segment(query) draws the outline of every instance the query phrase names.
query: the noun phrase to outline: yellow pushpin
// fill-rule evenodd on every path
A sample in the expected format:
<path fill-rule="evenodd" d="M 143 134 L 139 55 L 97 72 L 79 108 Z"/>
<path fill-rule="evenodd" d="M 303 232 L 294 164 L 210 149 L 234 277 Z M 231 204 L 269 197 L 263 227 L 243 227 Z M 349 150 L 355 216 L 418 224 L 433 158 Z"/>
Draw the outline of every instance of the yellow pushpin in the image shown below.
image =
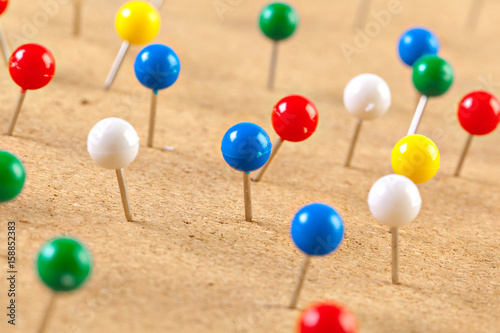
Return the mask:
<path fill-rule="evenodd" d="M 152 41 L 157 35 L 160 29 L 161 19 L 158 10 L 150 3 L 142 1 L 133 1 L 127 3 L 120 8 L 116 16 L 115 25 L 117 33 L 123 40 L 122 44 L 109 73 L 105 81 L 105 90 L 109 89 L 128 49 L 131 44 L 134 45 L 146 44 Z"/>
<path fill-rule="evenodd" d="M 392 167 L 395 173 L 406 177 L 413 181 L 416 184 L 424 183 L 433 178 L 439 169 L 440 165 L 440 154 L 438 148 L 432 140 L 422 135 L 412 134 L 414 135 L 409 135 L 400 140 L 393 148 L 391 156 L 391 161 Z"/>

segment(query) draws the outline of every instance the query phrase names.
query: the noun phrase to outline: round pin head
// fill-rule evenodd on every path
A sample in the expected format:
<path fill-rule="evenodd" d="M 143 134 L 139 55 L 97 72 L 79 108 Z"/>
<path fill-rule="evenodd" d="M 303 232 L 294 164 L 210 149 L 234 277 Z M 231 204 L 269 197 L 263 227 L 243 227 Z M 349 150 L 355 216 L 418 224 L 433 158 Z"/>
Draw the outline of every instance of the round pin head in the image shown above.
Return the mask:
<path fill-rule="evenodd" d="M 365 73 L 367 74 L 360 74 L 349 81 L 344 90 L 343 98 L 346 109 L 357 118 L 361 120 L 371 120 L 379 117 L 385 114 L 391 105 L 391 92 L 389 87 L 385 81 L 377 75 Z"/>
<path fill-rule="evenodd" d="M 430 30 L 424 28 L 416 27 L 407 30 L 401 35 L 398 46 L 399 57 L 406 65 L 411 66 L 421 57 L 429 54 L 434 55 L 439 52 L 440 46 L 438 39 Z"/>
<path fill-rule="evenodd" d="M 447 61 L 435 55 L 425 55 L 418 59 L 413 66 L 413 83 L 415 87 L 421 94 L 429 97 L 433 97 L 442 95 L 448 91 L 452 84 L 454 79 L 454 74 L 453 69 Z"/>
<path fill-rule="evenodd" d="M 352 313 L 345 307 L 339 304 L 331 302 L 323 302 L 314 304 L 303 311 L 298 322 L 297 333 L 356 333 L 358 330 L 356 319 Z"/>
<path fill-rule="evenodd" d="M 261 127 L 252 123 L 244 122 L 232 126 L 225 134 L 222 140 L 221 149 L 224 160 L 233 168 L 239 171 L 250 172 L 261 168 L 268 160 L 271 154 L 272 146 L 268 135 Z"/>
<path fill-rule="evenodd" d="M 294 32 L 298 24 L 298 16 L 296 12 L 292 7 L 284 3 L 277 2 L 267 5 L 261 12 L 259 22 L 261 31 L 269 38 L 275 41 L 283 40 L 290 37 Z"/>
<path fill-rule="evenodd" d="M 9 2 L 9 0 L 0 0 L 0 15 L 4 13 L 6 10 L 8 6 Z"/>
<path fill-rule="evenodd" d="M 36 269 L 42 282 L 55 292 L 68 292 L 77 289 L 83 285 L 91 274 L 92 268 L 92 258 L 89 250 L 80 242 L 73 238 L 65 236 L 60 236 L 46 242 L 40 249 L 35 260 Z"/>
<path fill-rule="evenodd" d="M 98 165 L 107 169 L 120 169 L 125 167 L 134 161 L 138 153 L 139 147 L 139 138 L 135 129 L 127 121 L 117 118 L 106 118 L 97 123 L 91 130 L 88 137 L 87 146 L 88 151 L 91 157 Z"/>
<path fill-rule="evenodd" d="M 161 19 L 158 10 L 152 5 L 143 1 L 133 1 L 125 4 L 118 11 L 115 21 L 116 30 L 119 36 L 124 40 L 136 45 L 146 44 L 152 41 L 157 35 L 159 31 Z"/>
<path fill-rule="evenodd" d="M 23 188 L 25 180 L 25 170 L 23 165 L 21 161 L 14 155 L 8 151 L 0 150 L 0 202 L 6 202 L 12 200 L 19 195 Z"/>
<path fill-rule="evenodd" d="M 464 129 L 472 135 L 484 135 L 490 133 L 496 129 L 500 121 L 500 104 L 497 98 L 490 93 L 485 91 L 473 91 L 462 98 L 459 104 L 458 111 L 458 118 L 461 125 Z"/>
<path fill-rule="evenodd" d="M 305 97 L 297 95 L 291 95 L 282 99 L 274 106 L 272 114 L 272 123 L 273 127 L 282 140 L 293 142 L 299 142 L 305 140 L 311 136 L 317 128 L 318 120 L 318 112 L 316 107 L 312 101 Z"/>
<path fill-rule="evenodd" d="M 343 239 L 344 231 L 344 225 L 341 217 L 334 208 L 322 203 L 311 203 L 301 208 L 295 215 L 291 223 L 291 236 L 293 241 L 298 248 L 307 255 L 314 256 L 319 256 L 326 255 L 337 249 Z"/>
<path fill-rule="evenodd" d="M 432 179 L 439 169 L 440 165 L 440 154 L 438 148 L 432 140 L 422 135 L 413 134 L 402 138 L 393 148 L 391 156 L 391 161 L 392 167 L 395 173 L 407 177 L 416 184 L 424 183 Z"/>
<path fill-rule="evenodd" d="M 178 78 L 180 70 L 180 62 L 176 53 L 168 46 L 160 44 L 153 44 L 147 46 L 140 51 L 136 58 L 134 66 L 135 73 L 137 78 L 141 84 L 150 89 L 159 90 L 167 88 L 174 84 Z"/>
<path fill-rule="evenodd" d="M 14 82 L 24 90 L 34 90 L 39 89 L 47 85 L 52 79 L 55 73 L 55 60 L 51 52 L 45 47 L 39 44 L 29 43 L 18 47 L 12 54 L 9 60 L 9 72 Z"/>
<path fill-rule="evenodd" d="M 411 180 L 403 176 L 394 174 L 385 176 L 377 180 L 371 188 L 368 197 L 368 202 L 369 208 L 373 216 L 382 224 L 391 227 L 401 227 L 406 225 L 413 221 L 420 212 L 422 201 L 418 188 Z"/>

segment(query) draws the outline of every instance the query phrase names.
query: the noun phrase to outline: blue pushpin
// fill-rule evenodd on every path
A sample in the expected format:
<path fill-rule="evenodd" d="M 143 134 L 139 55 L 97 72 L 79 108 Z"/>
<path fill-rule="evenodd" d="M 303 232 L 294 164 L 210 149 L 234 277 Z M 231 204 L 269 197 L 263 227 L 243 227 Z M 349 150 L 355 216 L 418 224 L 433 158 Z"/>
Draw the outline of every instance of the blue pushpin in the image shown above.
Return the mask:
<path fill-rule="evenodd" d="M 234 125 L 227 131 L 222 140 L 221 149 L 224 160 L 234 169 L 243 172 L 245 211 L 245 220 L 251 223 L 252 217 L 250 178 L 250 172 L 258 169 L 265 165 L 269 158 L 271 153 L 272 147 L 270 139 L 267 133 L 259 126 L 252 123 L 245 122 Z"/>
<path fill-rule="evenodd" d="M 291 236 L 294 243 L 305 255 L 303 262 L 289 308 L 294 309 L 295 307 L 302 287 L 306 272 L 311 256 L 322 256 L 327 255 L 336 250 L 342 241 L 344 234 L 344 224 L 342 219 L 336 210 L 328 205 L 320 203 L 311 203 L 301 208 L 295 215 L 291 223 Z"/>
<path fill-rule="evenodd" d="M 408 66 L 412 67 L 419 58 L 425 55 L 432 54 L 436 55 L 439 51 L 440 45 L 438 38 L 430 30 L 419 27 L 415 27 L 407 30 L 401 35 L 398 46 L 399 57 Z"/>
<path fill-rule="evenodd" d="M 161 44 L 153 44 L 147 46 L 140 51 L 136 58 L 134 66 L 135 73 L 137 78 L 141 84 L 153 91 L 151 102 L 149 130 L 147 145 L 149 147 L 153 147 L 153 141 L 157 103 L 157 95 L 159 90 L 165 89 L 173 85 L 178 79 L 180 71 L 180 62 L 176 53 L 168 46 Z"/>

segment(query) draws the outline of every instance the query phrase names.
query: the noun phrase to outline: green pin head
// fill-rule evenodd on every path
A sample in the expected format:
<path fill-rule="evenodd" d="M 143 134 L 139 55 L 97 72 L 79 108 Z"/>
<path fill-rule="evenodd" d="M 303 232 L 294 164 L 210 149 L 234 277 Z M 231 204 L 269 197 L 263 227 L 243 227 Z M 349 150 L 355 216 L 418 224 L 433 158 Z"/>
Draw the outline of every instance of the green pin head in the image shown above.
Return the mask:
<path fill-rule="evenodd" d="M 25 170 L 23 165 L 19 159 L 14 155 L 8 151 L 0 150 L 0 202 L 6 202 L 12 200 L 20 194 L 24 185 L 25 179 Z"/>
<path fill-rule="evenodd" d="M 60 236 L 46 242 L 41 248 L 35 260 L 36 268 L 39 276 L 43 283 L 55 292 L 66 292 L 74 290 L 82 286 L 91 274 L 92 268 L 92 258 L 88 249 L 79 241 L 71 237 L 65 236 Z"/>
<path fill-rule="evenodd" d="M 295 10 L 290 6 L 284 3 L 277 2 L 270 4 L 263 9 L 260 15 L 259 25 L 262 32 L 269 38 L 275 41 L 283 40 L 291 36 L 294 32 L 298 24 L 298 16 Z"/>
<path fill-rule="evenodd" d="M 422 94 L 429 97 L 433 97 L 442 95 L 447 92 L 453 83 L 454 75 L 453 67 L 445 60 L 436 55 L 425 55 L 418 59 L 413 66 L 413 82 L 416 89 Z"/>

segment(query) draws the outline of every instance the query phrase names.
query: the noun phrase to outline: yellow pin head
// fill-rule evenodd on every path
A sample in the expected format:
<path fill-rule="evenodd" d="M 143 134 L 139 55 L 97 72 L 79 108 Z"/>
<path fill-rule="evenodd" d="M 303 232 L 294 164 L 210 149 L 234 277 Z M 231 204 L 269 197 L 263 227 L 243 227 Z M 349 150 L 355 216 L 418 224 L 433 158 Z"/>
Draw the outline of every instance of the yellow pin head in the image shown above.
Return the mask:
<path fill-rule="evenodd" d="M 440 154 L 438 148 L 432 140 L 422 135 L 413 134 L 405 137 L 398 142 L 393 148 L 391 156 L 391 162 L 393 170 L 397 174 L 405 176 L 411 180 L 416 184 L 424 183 L 432 179 L 437 172 L 440 166 Z"/>
<path fill-rule="evenodd" d="M 117 31 L 120 37 L 131 44 L 146 44 L 150 42 L 155 38 L 159 31 L 161 20 L 160 15 L 157 9 L 149 3 L 141 1 L 133 1 L 127 3 L 120 8 L 116 16 L 115 25 Z"/>

